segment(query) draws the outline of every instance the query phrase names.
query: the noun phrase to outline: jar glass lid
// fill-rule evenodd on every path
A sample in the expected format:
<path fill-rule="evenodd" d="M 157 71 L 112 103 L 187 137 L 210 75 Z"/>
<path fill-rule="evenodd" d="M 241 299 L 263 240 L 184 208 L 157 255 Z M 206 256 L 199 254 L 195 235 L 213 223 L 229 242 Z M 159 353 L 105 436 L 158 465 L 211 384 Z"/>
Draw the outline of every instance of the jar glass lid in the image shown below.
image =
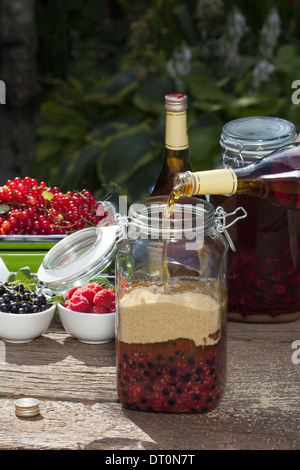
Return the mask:
<path fill-rule="evenodd" d="M 80 230 L 66 237 L 52 247 L 46 255 L 37 273 L 38 279 L 55 292 L 62 292 L 71 288 L 82 284 L 101 272 L 112 262 L 114 254 L 116 250 L 116 242 L 120 229 L 118 225 L 112 225 L 104 227 L 92 227 Z"/>
<path fill-rule="evenodd" d="M 289 144 L 296 138 L 296 133 L 295 126 L 290 122 L 286 120 L 278 118 L 261 116 L 262 117 L 252 117 L 236 119 L 226 124 L 223 128 L 220 142 L 227 147 L 233 145 L 241 146 L 246 151 L 272 151 Z"/>

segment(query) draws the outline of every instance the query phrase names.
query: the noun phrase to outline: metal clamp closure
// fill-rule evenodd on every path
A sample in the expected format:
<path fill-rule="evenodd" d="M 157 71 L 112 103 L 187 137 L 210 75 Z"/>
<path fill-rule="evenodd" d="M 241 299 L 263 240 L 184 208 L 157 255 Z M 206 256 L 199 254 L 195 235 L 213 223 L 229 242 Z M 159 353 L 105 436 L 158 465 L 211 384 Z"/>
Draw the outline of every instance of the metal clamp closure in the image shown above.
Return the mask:
<path fill-rule="evenodd" d="M 239 207 L 234 211 L 230 213 L 227 214 L 223 208 L 224 207 L 218 206 L 215 211 L 215 222 L 216 230 L 220 233 L 224 233 L 225 236 L 228 242 L 231 249 L 232 249 L 235 253 L 236 249 L 230 236 L 227 230 L 230 227 L 235 224 L 238 220 L 243 219 L 247 217 L 247 213 L 243 207 Z M 226 224 L 226 218 L 232 216 L 236 215 L 239 211 L 243 211 L 243 214 L 237 217 L 232 221 L 230 223 Z"/>
<path fill-rule="evenodd" d="M 244 149 L 243 145 L 241 143 L 233 141 L 226 139 L 228 140 L 221 140 L 221 144 L 224 149 L 223 156 L 224 163 L 229 165 L 231 167 L 233 163 L 236 167 L 240 167 L 244 166 L 244 158 L 242 153 Z"/>
<path fill-rule="evenodd" d="M 128 218 L 127 216 L 117 213 L 115 217 L 116 223 L 120 230 L 119 231 L 117 234 L 117 240 L 118 242 L 123 240 L 127 238 L 127 228 L 129 223 Z"/>

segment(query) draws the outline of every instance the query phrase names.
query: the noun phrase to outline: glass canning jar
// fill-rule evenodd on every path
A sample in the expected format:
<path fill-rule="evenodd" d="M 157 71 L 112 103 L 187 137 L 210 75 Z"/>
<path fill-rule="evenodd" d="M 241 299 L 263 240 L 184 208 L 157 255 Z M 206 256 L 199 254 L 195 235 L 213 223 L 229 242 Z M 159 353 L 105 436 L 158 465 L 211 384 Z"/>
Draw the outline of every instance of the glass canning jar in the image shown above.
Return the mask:
<path fill-rule="evenodd" d="M 215 210 L 212 204 L 198 198 L 180 198 L 174 207 L 171 218 L 165 215 L 168 196 L 158 196 L 136 202 L 129 207 L 128 215 L 116 214 L 113 225 L 93 227 L 76 232 L 63 239 L 50 250 L 38 272 L 39 279 L 54 292 L 62 294 L 74 286 L 85 285 L 115 259 L 116 327 L 116 359 L 118 396 L 123 406 L 130 409 L 177 412 L 202 412 L 211 410 L 218 404 L 223 392 L 226 374 L 227 272 L 227 261 L 228 245 L 227 228 L 240 218 L 245 217 L 245 213 L 226 224 L 228 214 L 220 207 Z"/>
<path fill-rule="evenodd" d="M 118 396 L 123 406 L 130 409 L 175 412 L 202 412 L 214 409 L 223 393 L 226 365 L 227 263 L 228 244 L 223 235 L 224 225 L 211 204 L 196 198 L 183 198 L 177 203 L 171 220 L 164 217 L 167 197 L 159 196 L 139 201 L 129 207 L 127 237 L 118 243 L 116 259 L 117 322 L 116 337 L 117 383 Z"/>
<path fill-rule="evenodd" d="M 228 212 L 232 211 L 238 206 L 244 207 L 248 215 L 246 220 L 228 229 L 230 235 L 236 248 L 236 252 L 230 252 L 228 259 L 228 319 L 241 322 L 285 322 L 297 320 L 300 315 L 300 211 L 283 208 L 258 197 L 242 195 L 232 196 L 213 196 L 210 200 L 216 206 L 220 205 Z M 251 117 L 234 120 L 224 126 L 220 140 L 222 152 L 222 166 L 235 168 L 249 164 L 280 148 L 292 143 L 297 135 L 293 124 L 285 120 L 272 117 Z"/>

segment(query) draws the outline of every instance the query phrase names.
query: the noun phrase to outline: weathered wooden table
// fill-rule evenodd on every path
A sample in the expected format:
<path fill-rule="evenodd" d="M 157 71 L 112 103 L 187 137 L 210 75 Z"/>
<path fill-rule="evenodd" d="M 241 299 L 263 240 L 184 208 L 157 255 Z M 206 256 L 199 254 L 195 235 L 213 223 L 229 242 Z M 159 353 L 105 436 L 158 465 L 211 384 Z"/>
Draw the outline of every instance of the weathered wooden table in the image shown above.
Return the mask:
<path fill-rule="evenodd" d="M 299 425 L 300 419 L 300 353 L 300 321 L 286 324 L 247 324 L 229 323 L 228 356 L 228 375 L 226 392 L 218 407 L 213 411 L 206 414 L 167 414 L 124 410 L 118 401 L 116 390 L 114 342 L 101 345 L 85 345 L 69 336 L 55 318 L 46 333 L 30 343 L 18 344 L 0 343 L 0 449 L 71 449 L 146 450 L 253 449 L 300 449 Z M 38 397 L 41 401 L 40 415 L 29 418 L 20 418 L 15 415 L 14 400 L 22 396 Z"/>

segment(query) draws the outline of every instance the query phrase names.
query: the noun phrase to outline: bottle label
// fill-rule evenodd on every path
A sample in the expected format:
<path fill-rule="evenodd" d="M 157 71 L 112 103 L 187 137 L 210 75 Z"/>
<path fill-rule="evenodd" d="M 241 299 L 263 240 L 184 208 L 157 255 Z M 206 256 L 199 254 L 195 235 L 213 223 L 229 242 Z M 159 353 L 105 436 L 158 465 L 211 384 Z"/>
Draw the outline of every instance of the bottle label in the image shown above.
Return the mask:
<path fill-rule="evenodd" d="M 183 150 L 188 148 L 188 139 L 187 126 L 186 111 L 182 112 L 175 112 L 177 113 L 167 112 L 166 115 L 166 123 L 165 144 L 166 148 L 173 150 Z"/>
<path fill-rule="evenodd" d="M 193 194 L 196 195 L 203 195 L 207 194 L 209 195 L 226 194 L 230 195 L 235 193 L 237 189 L 237 177 L 235 173 L 232 169 L 217 169 L 215 170 L 197 172 L 193 173 L 195 180 L 195 186 Z"/>

